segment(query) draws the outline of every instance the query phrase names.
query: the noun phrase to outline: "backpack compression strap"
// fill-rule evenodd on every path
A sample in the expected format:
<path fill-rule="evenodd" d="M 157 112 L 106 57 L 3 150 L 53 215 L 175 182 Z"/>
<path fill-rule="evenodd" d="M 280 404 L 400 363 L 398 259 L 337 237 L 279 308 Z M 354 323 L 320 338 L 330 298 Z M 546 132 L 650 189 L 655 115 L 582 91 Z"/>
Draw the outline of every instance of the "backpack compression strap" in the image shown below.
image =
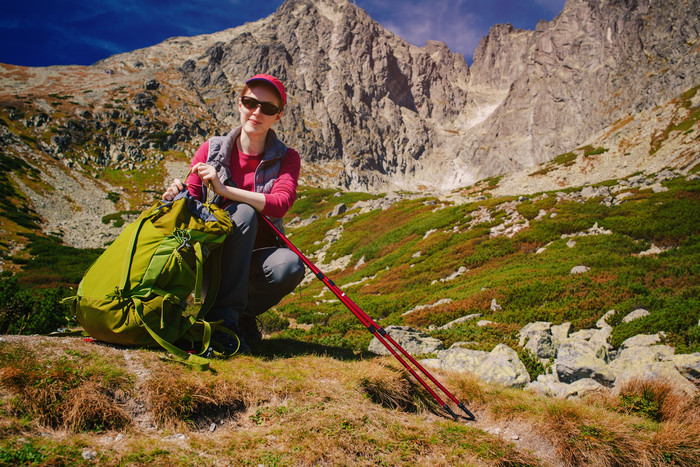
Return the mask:
<path fill-rule="evenodd" d="M 133 298 L 136 313 L 143 326 L 155 341 L 162 347 L 175 356 L 183 360 L 188 364 L 202 371 L 210 369 L 210 360 L 200 355 L 207 350 L 211 343 L 211 327 L 209 323 L 204 322 L 204 333 L 202 341 L 202 350 L 204 351 L 197 355 L 186 352 L 164 339 L 148 326 L 143 316 L 143 304 L 139 299 Z"/>

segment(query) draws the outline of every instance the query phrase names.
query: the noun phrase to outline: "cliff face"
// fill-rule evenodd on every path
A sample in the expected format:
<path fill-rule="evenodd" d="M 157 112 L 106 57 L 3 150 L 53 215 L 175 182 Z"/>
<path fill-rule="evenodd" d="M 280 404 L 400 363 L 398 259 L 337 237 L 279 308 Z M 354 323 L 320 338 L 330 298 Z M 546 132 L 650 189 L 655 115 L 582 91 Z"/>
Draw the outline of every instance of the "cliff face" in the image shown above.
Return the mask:
<path fill-rule="evenodd" d="M 534 31 L 517 30 L 509 25 L 495 25 L 479 45 L 471 71 L 461 55 L 452 53 L 442 42 L 429 42 L 423 47 L 416 47 L 388 32 L 348 0 L 288 0 L 270 17 L 211 35 L 173 38 L 151 47 L 111 57 L 89 67 L 26 68 L 0 65 L 0 98 L 4 125 L 0 129 L 6 151 L 31 161 L 54 160 L 93 176 L 107 169 L 147 169 L 176 153 L 190 155 L 209 135 L 225 133 L 239 121 L 235 104 L 243 81 L 254 73 L 267 72 L 278 76 L 288 85 L 289 103 L 277 130 L 289 145 L 298 149 L 304 161 L 303 183 L 375 191 L 391 189 L 452 189 L 491 176 L 530 167 L 575 148 L 621 118 L 654 108 L 698 85 L 700 1 L 569 0 L 560 15 L 550 22 L 541 21 Z"/>
<path fill-rule="evenodd" d="M 196 91 L 221 103 L 213 107 L 218 120 L 224 119 L 233 111 L 231 83 L 239 83 L 247 77 L 263 69 L 285 81 L 291 99 L 278 130 L 289 144 L 298 148 L 307 162 L 337 166 L 336 182 L 351 188 L 365 189 L 383 186 L 396 177 L 410 176 L 418 160 L 428 157 L 440 144 L 439 125 L 450 125 L 466 105 L 469 69 L 462 55 L 452 54 L 444 44 L 432 41 L 422 48 L 413 46 L 383 29 L 362 10 L 343 0 L 287 1 L 273 16 L 261 23 L 254 33 L 244 33 L 227 42 L 216 43 L 206 53 L 208 60 L 206 66 L 193 67 L 186 77 Z"/>
<path fill-rule="evenodd" d="M 507 97 L 480 127 L 479 131 L 468 135 L 459 158 L 464 167 L 476 168 L 477 178 L 527 167 L 545 161 L 582 143 L 593 134 L 624 116 L 635 114 L 661 104 L 698 84 L 698 32 L 700 28 L 700 7 L 698 2 L 673 2 L 569 0 L 561 14 L 550 23 L 540 22 L 535 31 L 516 31 L 504 26 L 495 26 L 479 46 L 475 56 L 471 83 L 502 89 L 509 86 Z"/>

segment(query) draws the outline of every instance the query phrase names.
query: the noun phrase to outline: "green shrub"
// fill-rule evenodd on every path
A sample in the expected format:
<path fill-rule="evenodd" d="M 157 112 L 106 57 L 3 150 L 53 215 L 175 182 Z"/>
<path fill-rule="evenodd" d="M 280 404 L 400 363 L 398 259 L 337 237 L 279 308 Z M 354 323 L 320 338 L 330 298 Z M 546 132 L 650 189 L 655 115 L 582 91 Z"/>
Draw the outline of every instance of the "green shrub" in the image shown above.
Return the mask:
<path fill-rule="evenodd" d="M 81 249 L 63 245 L 60 238 L 40 236 L 33 234 L 22 234 L 29 240 L 29 244 L 25 247 L 25 251 L 29 253 L 30 259 L 13 258 L 13 262 L 22 265 L 22 271 L 17 275 L 19 283 L 25 286 L 32 285 L 38 287 L 56 287 L 60 286 L 69 287 L 77 286 L 87 269 L 102 252 L 102 249 Z"/>
<path fill-rule="evenodd" d="M 268 311 L 258 316 L 258 319 L 262 326 L 262 332 L 267 333 L 278 332 L 288 328 L 290 324 L 290 321 L 274 311 L 268 309 Z"/>
<path fill-rule="evenodd" d="M 522 348 L 517 351 L 520 360 L 526 368 L 531 379 L 531 381 L 535 381 L 540 374 L 545 374 L 545 367 L 540 361 L 532 352 L 527 349 Z"/>
<path fill-rule="evenodd" d="M 119 228 L 123 226 L 125 222 L 123 216 L 136 215 L 140 213 L 140 211 L 131 210 L 129 211 L 122 211 L 115 213 L 109 214 L 102 217 L 102 223 L 107 224 L 112 223 L 114 227 Z"/>
<path fill-rule="evenodd" d="M 24 290 L 19 287 L 15 276 L 5 277 L 0 278 L 0 334 L 44 334 L 52 332 L 68 324 L 69 308 L 59 302 L 65 296 L 65 289 L 61 288 L 42 290 Z"/>
<path fill-rule="evenodd" d="M 118 203 L 120 199 L 120 195 L 119 193 L 110 191 L 110 192 L 107 193 L 107 199 L 113 202 L 114 203 Z"/>
<path fill-rule="evenodd" d="M 0 446 L 0 465 L 6 466 L 15 465 L 41 465 L 47 456 L 31 442 L 12 441 Z"/>

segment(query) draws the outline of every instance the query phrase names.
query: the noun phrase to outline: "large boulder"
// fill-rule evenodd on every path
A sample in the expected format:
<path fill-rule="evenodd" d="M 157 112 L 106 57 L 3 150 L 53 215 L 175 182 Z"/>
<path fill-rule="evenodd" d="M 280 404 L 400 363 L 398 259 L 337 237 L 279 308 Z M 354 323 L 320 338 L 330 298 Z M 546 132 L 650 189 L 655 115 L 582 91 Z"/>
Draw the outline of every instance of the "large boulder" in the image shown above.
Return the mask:
<path fill-rule="evenodd" d="M 444 344 L 439 340 L 430 336 L 426 333 L 407 326 L 387 326 L 385 330 L 402 348 L 412 355 L 419 355 L 432 354 L 444 348 Z M 370 343 L 368 350 L 379 355 L 390 355 L 390 352 L 375 336 Z"/>
<path fill-rule="evenodd" d="M 556 356 L 556 349 L 554 342 L 551 323 L 547 322 L 530 323 L 521 329 L 520 336 L 519 345 L 530 351 L 533 355 L 543 359 L 552 358 Z"/>
<path fill-rule="evenodd" d="M 555 374 L 548 374 L 544 375 L 540 375 L 537 380 L 527 385 L 524 389 L 545 395 L 560 398 L 565 398 L 580 397 L 595 392 L 603 391 L 605 387 L 596 381 L 590 378 L 586 378 L 575 381 L 570 384 L 563 383 L 558 380 Z"/>
<path fill-rule="evenodd" d="M 674 355 L 671 359 L 677 370 L 687 379 L 697 387 L 700 387 L 700 353 L 697 352 L 692 354 L 686 354 Z"/>
<path fill-rule="evenodd" d="M 424 364 L 433 368 L 464 373 L 472 373 L 485 382 L 496 383 L 508 387 L 523 387 L 531 381 L 527 370 L 518 357 L 516 352 L 503 344 L 499 344 L 490 352 L 466 349 L 453 346 L 450 349 L 439 351 L 436 359 L 424 360 Z"/>
<path fill-rule="evenodd" d="M 622 342 L 619 349 L 621 351 L 627 348 L 641 346 L 651 346 L 659 343 L 665 335 L 663 332 L 660 332 L 655 334 L 651 335 L 642 334 L 631 337 Z"/>
<path fill-rule="evenodd" d="M 611 363 L 610 368 L 616 376 L 615 386 L 619 386 L 633 379 L 665 381 L 690 395 L 696 394 L 697 389 L 693 383 L 682 374 L 674 361 L 674 348 L 664 345 L 654 345 L 648 346 L 638 345 L 625 348 L 618 352 L 616 359 Z M 685 369 L 683 359 L 678 359 L 678 365 Z M 692 364 L 690 358 L 687 363 Z"/>
<path fill-rule="evenodd" d="M 554 365 L 557 376 L 561 382 L 568 383 L 572 383 L 578 380 L 586 378 L 590 378 L 605 386 L 609 386 L 615 381 L 615 376 L 607 364 L 607 353 L 603 351 L 600 346 L 583 339 L 569 338 L 559 347 Z"/>

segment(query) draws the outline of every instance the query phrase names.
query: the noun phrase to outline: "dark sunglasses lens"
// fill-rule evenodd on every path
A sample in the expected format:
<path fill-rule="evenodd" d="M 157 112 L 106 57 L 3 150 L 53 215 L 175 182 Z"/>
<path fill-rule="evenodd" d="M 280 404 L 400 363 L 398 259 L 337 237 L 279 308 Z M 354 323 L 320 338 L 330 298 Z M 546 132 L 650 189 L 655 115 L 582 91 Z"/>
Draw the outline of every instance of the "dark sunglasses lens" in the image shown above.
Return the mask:
<path fill-rule="evenodd" d="M 273 104 L 267 102 L 261 103 L 261 110 L 263 114 L 271 116 L 276 114 L 280 112 L 279 111 L 278 107 Z"/>
<path fill-rule="evenodd" d="M 256 99 L 246 96 L 240 98 L 243 105 L 250 110 L 255 110 L 259 105 L 263 114 L 271 116 L 276 115 L 279 111 L 278 107 L 268 102 L 261 102 Z"/>

